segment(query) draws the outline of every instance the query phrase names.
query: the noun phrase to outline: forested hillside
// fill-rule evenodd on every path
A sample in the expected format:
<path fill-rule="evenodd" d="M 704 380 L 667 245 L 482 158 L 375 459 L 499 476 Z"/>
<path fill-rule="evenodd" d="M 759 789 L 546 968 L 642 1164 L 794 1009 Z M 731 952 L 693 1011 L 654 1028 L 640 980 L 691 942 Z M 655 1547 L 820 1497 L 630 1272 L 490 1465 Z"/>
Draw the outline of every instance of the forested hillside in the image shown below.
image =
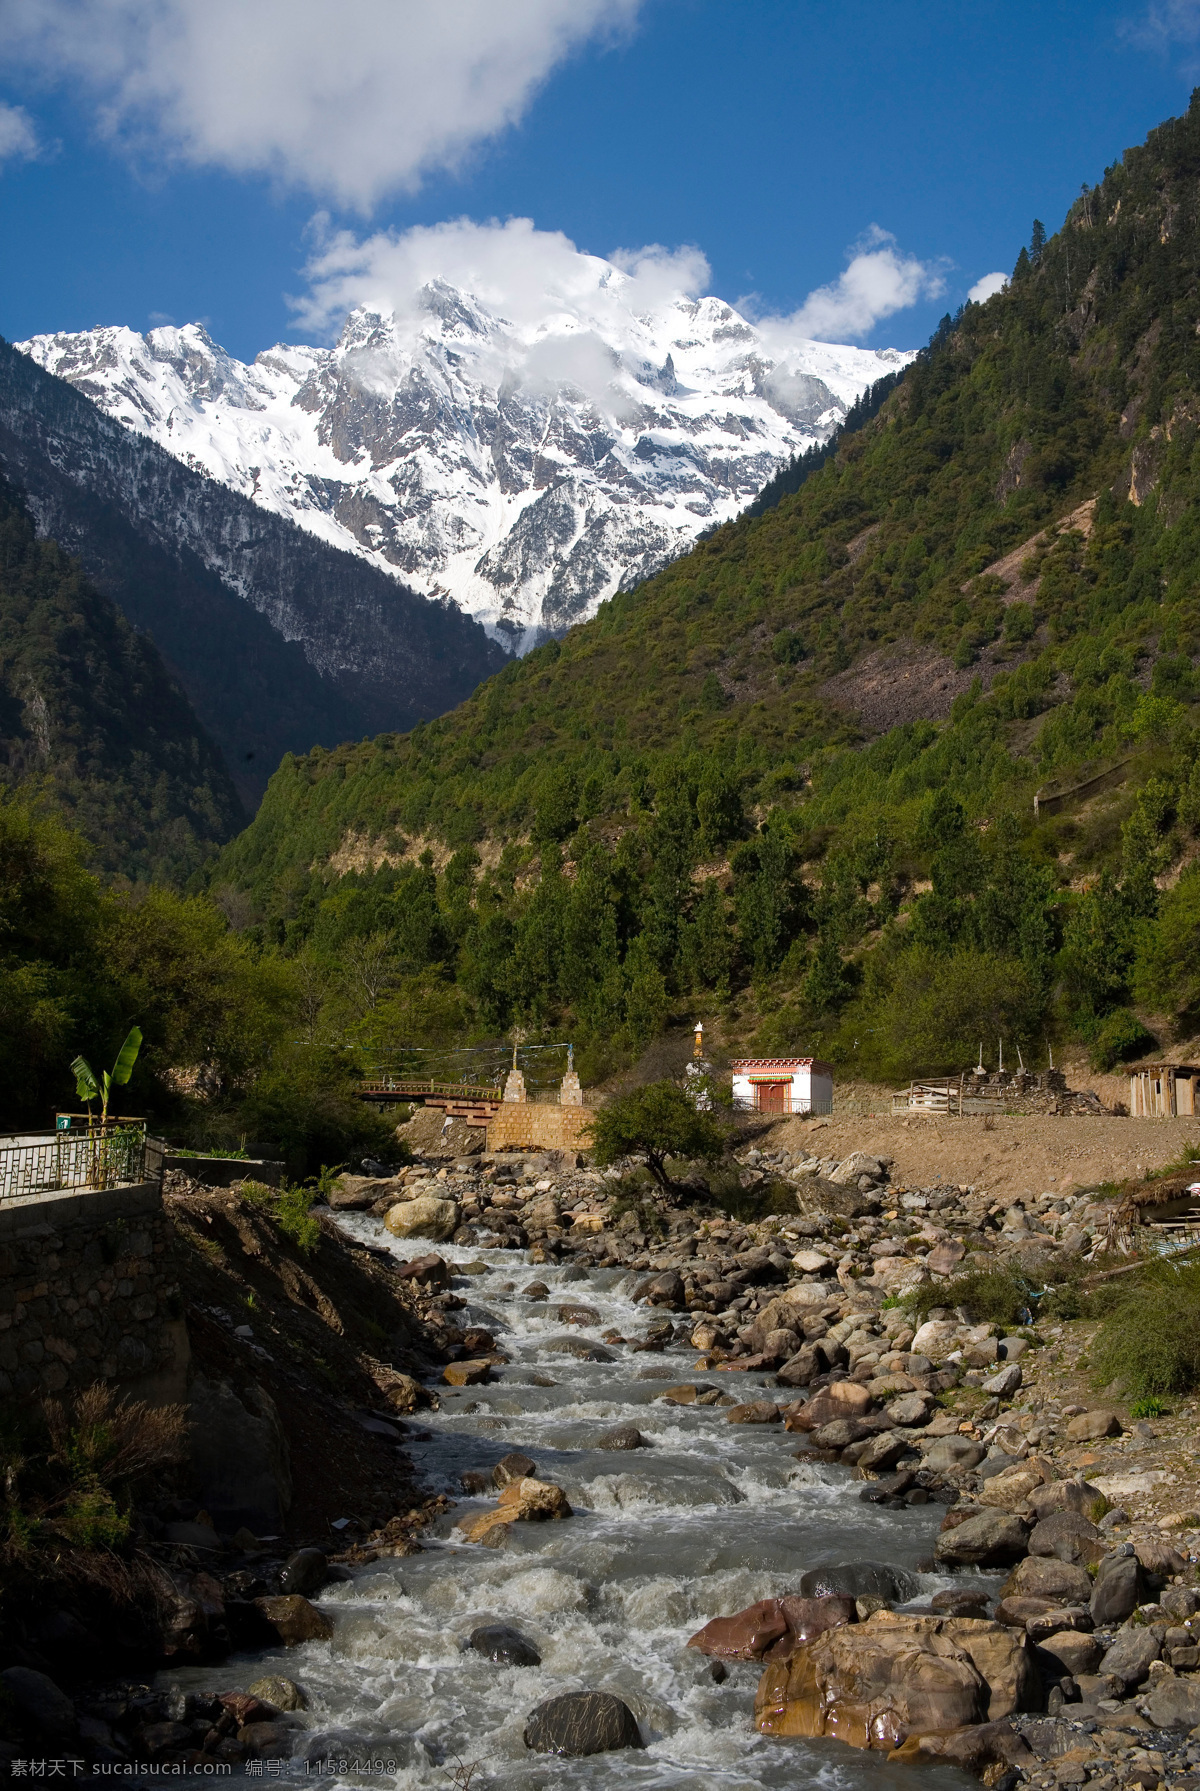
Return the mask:
<path fill-rule="evenodd" d="M 110 600 L 96 591 L 55 541 L 39 541 L 21 495 L 0 476 L 0 786 L 42 799 L 84 837 L 88 859 L 96 868 L 140 881 L 187 879 L 246 819 L 217 750 L 147 636 L 136 633 Z"/>
<path fill-rule="evenodd" d="M 814 1048 L 866 1073 L 955 1067 L 998 1034 L 1036 1054 L 1061 1033 L 1087 1039 L 1100 1063 L 1147 1046 L 1146 1026 L 1186 1025 L 1198 994 L 1189 945 L 1200 923 L 1200 885 L 1189 871 L 1200 814 L 1195 658 L 1200 648 L 1200 268 L 1200 100 L 1081 194 L 1053 239 L 1037 225 L 1005 292 L 950 319 L 879 409 L 772 509 L 726 527 L 588 624 L 503 670 L 452 715 L 408 733 L 283 761 L 254 824 L 224 852 L 218 880 L 245 892 L 256 937 L 320 968 L 368 939 L 384 967 L 373 1025 L 381 1037 L 570 1025 L 600 1061 L 641 1046 L 667 1017 L 724 1005 L 733 1030 L 766 1046 Z M 1107 768 L 1109 786 L 1034 817 L 1034 790 Z"/>

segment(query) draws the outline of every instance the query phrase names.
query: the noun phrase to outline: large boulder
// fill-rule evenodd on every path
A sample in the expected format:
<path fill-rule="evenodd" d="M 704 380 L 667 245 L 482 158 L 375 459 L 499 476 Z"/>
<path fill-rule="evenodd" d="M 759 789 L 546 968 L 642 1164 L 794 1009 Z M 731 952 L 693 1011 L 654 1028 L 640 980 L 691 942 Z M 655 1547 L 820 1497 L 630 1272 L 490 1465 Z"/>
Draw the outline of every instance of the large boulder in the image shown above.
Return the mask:
<path fill-rule="evenodd" d="M 873 1404 L 870 1393 L 862 1383 L 845 1380 L 831 1383 L 802 1405 L 789 1407 L 786 1423 L 789 1430 L 815 1430 L 837 1419 L 852 1417 L 864 1417 Z"/>
<path fill-rule="evenodd" d="M 1109 1408 L 1098 1408 L 1081 1414 L 1070 1420 L 1067 1426 L 1067 1438 L 1073 1442 L 1097 1440 L 1120 1435 L 1123 1429 L 1119 1415 Z"/>
<path fill-rule="evenodd" d="M 385 1228 L 393 1235 L 401 1238 L 422 1237 L 443 1242 L 451 1237 L 459 1225 L 459 1209 L 455 1201 L 431 1195 L 420 1195 L 414 1199 L 400 1202 L 388 1210 L 384 1220 Z"/>
<path fill-rule="evenodd" d="M 942 1359 L 954 1349 L 959 1326 L 954 1320 L 927 1320 L 916 1330 L 909 1348 L 912 1353 L 928 1357 L 934 1361 Z"/>
<path fill-rule="evenodd" d="M 476 1626 L 469 1636 L 467 1647 L 494 1663 L 507 1666 L 532 1667 L 541 1665 L 541 1656 L 535 1645 L 510 1626 L 502 1624 Z"/>
<path fill-rule="evenodd" d="M 75 1709 L 70 1699 L 53 1680 L 39 1671 L 23 1666 L 12 1666 L 0 1673 L 0 1681 L 24 1718 L 45 1742 L 72 1744 L 79 1733 Z"/>
<path fill-rule="evenodd" d="M 843 1188 L 857 1187 L 860 1180 L 865 1175 L 872 1183 L 884 1179 L 886 1172 L 884 1163 L 879 1159 L 861 1151 L 854 1151 L 833 1170 L 829 1173 L 827 1180 L 835 1186 Z"/>
<path fill-rule="evenodd" d="M 1047 1657 L 1052 1672 L 1056 1669 L 1073 1677 L 1083 1674 L 1095 1674 L 1101 1662 L 1103 1651 L 1092 1635 L 1078 1630 L 1057 1630 L 1040 1641 L 1039 1650 L 1042 1657 Z"/>
<path fill-rule="evenodd" d="M 961 1728 L 950 1733 L 912 1734 L 900 1747 L 889 1753 L 889 1761 L 907 1764 L 938 1763 L 955 1766 L 991 1783 L 995 1782 L 998 1768 L 1003 1783 L 1007 1778 L 1002 1769 L 1033 1764 L 1034 1756 L 1023 1736 L 1008 1719 L 995 1722 Z"/>
<path fill-rule="evenodd" d="M 650 1446 L 647 1440 L 636 1426 L 629 1424 L 616 1427 L 596 1439 L 594 1447 L 611 1451 L 622 1451 L 642 1449 Z"/>
<path fill-rule="evenodd" d="M 783 1413 L 774 1402 L 763 1400 L 756 1400 L 733 1406 L 726 1411 L 726 1422 L 733 1424 L 765 1424 L 780 1422 Z"/>
<path fill-rule="evenodd" d="M 1101 1560 L 1107 1552 L 1100 1531 L 1077 1511 L 1059 1510 L 1040 1520 L 1034 1527 L 1029 1538 L 1030 1555 L 1053 1556 L 1064 1562 L 1084 1568 Z"/>
<path fill-rule="evenodd" d="M 312 1640 L 328 1640 L 333 1636 L 334 1628 L 331 1619 L 298 1593 L 289 1595 L 261 1597 L 253 1601 L 255 1606 L 280 1641 L 289 1646 Z"/>
<path fill-rule="evenodd" d="M 1123 1622 L 1143 1600 L 1145 1587 L 1141 1568 L 1135 1554 L 1124 1556 L 1109 1556 L 1100 1563 L 1090 1601 L 1090 1611 L 1096 1625 L 1101 1627 Z"/>
<path fill-rule="evenodd" d="M 881 1597 L 898 1602 L 915 1595 L 917 1581 L 901 1569 L 879 1562 L 858 1562 L 808 1570 L 800 1577 L 799 1590 L 801 1597 L 812 1599 L 836 1596 L 854 1599 L 871 1596 Z"/>
<path fill-rule="evenodd" d="M 1148 1719 L 1157 1727 L 1189 1730 L 1200 1724 L 1200 1683 L 1194 1675 L 1183 1678 L 1173 1675 L 1163 1675 L 1156 1682 L 1141 1707 Z"/>
<path fill-rule="evenodd" d="M 524 1733 L 525 1746 L 533 1752 L 578 1757 L 630 1747 L 640 1748 L 644 1745 L 633 1713 L 623 1701 L 609 1693 L 578 1691 L 558 1695 L 537 1706 L 529 1717 Z"/>
<path fill-rule="evenodd" d="M 1030 1493 L 1029 1501 L 1035 1517 L 1039 1522 L 1054 1512 L 1064 1510 L 1074 1511 L 1090 1518 L 1093 1512 L 1103 1510 L 1103 1496 L 1098 1488 L 1080 1478 L 1053 1480 Z"/>
<path fill-rule="evenodd" d="M 1033 1707 L 1037 1697 L 1037 1677 L 1032 1653 L 1021 1634 L 995 1621 L 977 1618 L 947 1618 L 942 1625 L 942 1633 L 968 1654 L 984 1681 L 987 1691 L 987 1719 L 993 1721 Z"/>
<path fill-rule="evenodd" d="M 1148 1675 L 1151 1664 L 1160 1658 L 1161 1644 L 1151 1627 L 1132 1627 L 1119 1631 L 1113 1643 L 1105 1653 L 1100 1665 L 1101 1674 L 1118 1676 L 1129 1687 L 1140 1685 Z"/>
<path fill-rule="evenodd" d="M 761 1733 L 808 1739 L 828 1735 L 858 1747 L 889 1750 L 903 1743 L 911 1733 L 952 1730 L 984 1720 L 988 1687 L 967 1652 L 943 1634 L 940 1619 L 896 1618 L 891 1613 L 879 1613 L 865 1624 L 839 1626 L 795 1647 L 788 1658 L 766 1666 L 755 1699 L 755 1723 Z"/>
<path fill-rule="evenodd" d="M 327 1558 L 323 1551 L 313 1546 L 296 1551 L 288 1558 L 279 1574 L 280 1589 L 285 1593 L 294 1593 L 306 1596 L 316 1591 L 324 1584 L 329 1572 Z"/>
<path fill-rule="evenodd" d="M 983 1444 L 961 1434 L 935 1439 L 926 1446 L 923 1452 L 924 1466 L 937 1473 L 946 1473 L 958 1468 L 971 1469 L 984 1459 L 986 1451 Z"/>
<path fill-rule="evenodd" d="M 1030 1555 L 1019 1562 L 1001 1588 L 1001 1599 L 1035 1597 L 1048 1599 L 1057 1604 L 1087 1603 L 1092 1594 L 1092 1581 L 1085 1568 L 1065 1562 L 1056 1557 Z"/>
<path fill-rule="evenodd" d="M 769 1648 L 788 1634 L 789 1625 L 779 1599 L 765 1599 L 733 1615 L 713 1619 L 689 1639 L 687 1646 L 697 1648 L 702 1654 L 729 1659 L 761 1659 Z"/>
<path fill-rule="evenodd" d="M 496 1508 L 462 1520 L 459 1527 L 468 1541 L 494 1547 L 498 1545 L 505 1527 L 519 1521 L 541 1521 L 566 1519 L 574 1514 L 562 1487 L 528 1477 L 508 1484 L 500 1494 Z"/>
<path fill-rule="evenodd" d="M 1026 1553 L 1029 1533 L 1025 1523 L 1013 1514 L 989 1510 L 969 1518 L 953 1529 L 940 1534 L 935 1545 L 935 1557 L 941 1565 L 995 1567 L 1011 1564 Z"/>

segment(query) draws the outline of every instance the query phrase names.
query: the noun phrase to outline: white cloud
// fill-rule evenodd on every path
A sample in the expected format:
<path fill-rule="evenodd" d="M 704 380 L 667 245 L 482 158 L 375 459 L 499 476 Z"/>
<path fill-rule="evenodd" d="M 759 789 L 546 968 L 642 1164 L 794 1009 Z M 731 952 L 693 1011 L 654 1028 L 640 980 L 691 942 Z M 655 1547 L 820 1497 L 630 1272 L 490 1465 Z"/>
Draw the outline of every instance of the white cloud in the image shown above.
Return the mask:
<path fill-rule="evenodd" d="M 310 285 L 308 296 L 293 301 L 299 327 L 325 335 L 357 305 L 410 318 L 425 308 L 421 289 L 438 280 L 476 297 L 488 309 L 506 318 L 519 330 L 560 338 L 612 320 L 618 311 L 631 318 L 656 310 L 677 297 L 696 297 L 704 291 L 711 273 L 706 259 L 697 248 L 666 249 L 660 245 L 614 253 L 609 260 L 580 251 L 562 232 L 539 231 L 528 217 L 480 223 L 464 218 L 405 231 L 380 231 L 360 239 L 347 230 L 325 235 L 325 220 L 314 220 L 315 248 L 306 270 Z"/>
<path fill-rule="evenodd" d="M 471 149 L 518 120 L 556 63 L 591 40 L 610 38 L 634 25 L 640 0 L 366 0 L 5 0 L 0 9 L 0 42 L 12 72 L 14 63 L 88 93 L 104 134 L 148 154 L 240 173 L 259 173 L 366 210 L 391 191 L 415 188 L 428 171 L 458 166 Z"/>
<path fill-rule="evenodd" d="M 922 299 L 937 299 L 946 285 L 938 268 L 898 251 L 894 237 L 873 224 L 853 250 L 847 267 L 837 281 L 815 289 L 796 312 L 780 321 L 790 333 L 833 342 L 853 341 L 867 335 L 879 322 Z M 759 326 L 769 330 L 770 319 Z"/>
<path fill-rule="evenodd" d="M 0 102 L 0 165 L 9 160 L 30 160 L 37 154 L 39 146 L 34 126 L 24 109 Z"/>
<path fill-rule="evenodd" d="M 1178 42 L 1195 43 L 1200 36 L 1200 0 L 1151 0 L 1140 19 L 1125 21 L 1121 27 L 1122 35 L 1142 44 L 1162 48 Z"/>
<path fill-rule="evenodd" d="M 984 304 L 988 299 L 1004 289 L 1009 283 L 1007 274 L 1001 272 L 993 272 L 981 277 L 970 289 L 967 296 L 969 301 Z"/>

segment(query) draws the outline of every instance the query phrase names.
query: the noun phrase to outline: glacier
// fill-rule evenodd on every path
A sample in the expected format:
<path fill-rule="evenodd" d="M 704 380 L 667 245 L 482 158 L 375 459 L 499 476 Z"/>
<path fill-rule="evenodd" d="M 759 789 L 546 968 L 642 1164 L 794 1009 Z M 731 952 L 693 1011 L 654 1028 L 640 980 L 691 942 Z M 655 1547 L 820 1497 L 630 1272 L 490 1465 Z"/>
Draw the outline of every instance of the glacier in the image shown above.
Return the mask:
<path fill-rule="evenodd" d="M 542 319 L 516 324 L 496 307 L 443 280 L 428 281 L 405 309 L 351 310 L 333 347 L 276 345 L 247 365 L 222 350 L 199 324 L 155 327 L 143 335 L 123 325 L 36 336 L 14 345 L 41 367 L 74 385 L 112 417 L 149 437 L 180 460 L 341 549 L 349 549 L 429 598 L 452 602 L 516 653 L 593 615 L 602 601 L 650 576 L 712 526 L 735 516 L 790 456 L 829 438 L 864 388 L 913 359 L 911 351 L 836 345 L 795 336 L 778 320 L 762 329 L 720 299 L 679 297 L 635 313 L 621 269 L 602 262 L 592 303 L 550 306 Z"/>

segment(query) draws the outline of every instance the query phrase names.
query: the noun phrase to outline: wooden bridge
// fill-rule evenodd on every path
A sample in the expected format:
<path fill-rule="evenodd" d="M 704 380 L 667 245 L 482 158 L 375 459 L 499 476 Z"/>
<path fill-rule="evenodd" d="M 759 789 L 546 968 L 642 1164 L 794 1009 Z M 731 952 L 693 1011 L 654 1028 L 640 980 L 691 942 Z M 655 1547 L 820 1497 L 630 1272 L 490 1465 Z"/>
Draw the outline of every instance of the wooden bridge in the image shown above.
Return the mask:
<path fill-rule="evenodd" d="M 443 1082 L 427 1079 L 382 1075 L 361 1084 L 357 1090 L 360 1099 L 381 1105 L 398 1103 L 419 1104 L 441 1108 L 449 1117 L 463 1119 L 472 1126 L 486 1127 L 495 1116 L 502 1102 L 502 1089 L 498 1086 Z"/>

